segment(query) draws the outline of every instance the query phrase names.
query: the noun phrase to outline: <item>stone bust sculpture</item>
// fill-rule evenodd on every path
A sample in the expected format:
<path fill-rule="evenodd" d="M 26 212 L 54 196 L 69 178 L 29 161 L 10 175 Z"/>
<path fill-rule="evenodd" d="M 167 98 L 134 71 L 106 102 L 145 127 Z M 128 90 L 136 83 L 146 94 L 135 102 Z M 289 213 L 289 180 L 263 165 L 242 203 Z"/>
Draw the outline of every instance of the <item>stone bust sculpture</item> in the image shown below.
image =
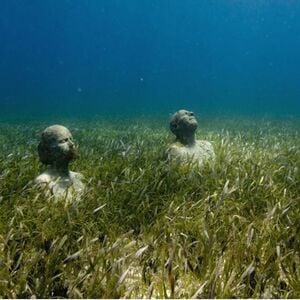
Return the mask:
<path fill-rule="evenodd" d="M 40 142 L 38 146 L 38 153 L 41 162 L 47 166 L 46 171 L 41 174 L 35 179 L 35 183 L 43 189 L 47 195 L 52 196 L 52 195 L 56 198 L 65 198 L 70 200 L 77 197 L 84 189 L 83 176 L 79 173 L 69 171 L 69 164 L 77 155 L 76 148 L 71 133 L 66 127 L 59 125 L 53 125 L 46 128 L 42 133 Z"/>
<path fill-rule="evenodd" d="M 215 155 L 213 147 L 211 143 L 207 141 L 201 140 L 196 140 L 195 133 L 198 127 L 198 123 L 195 117 L 193 112 L 182 109 L 173 114 L 170 121 L 170 130 L 176 137 L 175 143 L 171 144 L 167 152 L 168 154 L 168 159 L 178 161 L 182 163 L 197 163 L 200 167 L 207 161 L 215 159 Z"/>

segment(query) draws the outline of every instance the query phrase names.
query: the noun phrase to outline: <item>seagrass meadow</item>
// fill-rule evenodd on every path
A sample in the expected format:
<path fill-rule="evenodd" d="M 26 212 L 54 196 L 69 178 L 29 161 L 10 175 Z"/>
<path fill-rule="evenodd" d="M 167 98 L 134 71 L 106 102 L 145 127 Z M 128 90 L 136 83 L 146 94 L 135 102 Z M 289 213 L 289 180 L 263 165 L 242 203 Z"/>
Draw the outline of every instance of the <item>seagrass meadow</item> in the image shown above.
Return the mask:
<path fill-rule="evenodd" d="M 0 122 L 0 296 L 4 298 L 50 298 L 54 297 L 79 298 L 300 298 L 300 124 L 297 118 L 284 119 L 216 118 L 200 120 L 197 138 L 212 141 L 216 155 L 216 161 L 201 168 L 180 167 L 166 162 L 165 149 L 174 138 L 169 134 L 166 119 L 96 119 L 88 121 L 65 119 L 57 121 L 70 129 L 79 146 L 80 157 L 71 165 L 71 169 L 81 172 L 85 178 L 87 188 L 81 202 L 73 204 L 45 199 L 31 183 L 43 168 L 39 162 L 36 150 L 40 132 L 50 123 L 36 121 Z"/>

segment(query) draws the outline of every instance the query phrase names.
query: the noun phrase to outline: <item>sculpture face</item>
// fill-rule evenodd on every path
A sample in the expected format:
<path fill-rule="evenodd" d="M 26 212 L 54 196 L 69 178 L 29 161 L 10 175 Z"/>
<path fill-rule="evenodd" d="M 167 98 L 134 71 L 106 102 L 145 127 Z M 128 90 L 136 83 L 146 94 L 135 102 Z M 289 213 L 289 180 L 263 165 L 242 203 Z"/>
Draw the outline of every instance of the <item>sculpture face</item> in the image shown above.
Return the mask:
<path fill-rule="evenodd" d="M 46 164 L 61 163 L 67 163 L 76 157 L 76 148 L 74 143 L 73 138 L 70 132 L 66 127 L 59 125 L 54 125 L 45 129 L 42 135 L 41 141 L 38 147 L 39 155 L 42 163 Z"/>
<path fill-rule="evenodd" d="M 172 116 L 170 124 L 170 128 L 173 133 L 178 137 L 178 136 L 193 133 L 196 131 L 198 124 L 193 112 L 185 110 L 179 110 Z"/>

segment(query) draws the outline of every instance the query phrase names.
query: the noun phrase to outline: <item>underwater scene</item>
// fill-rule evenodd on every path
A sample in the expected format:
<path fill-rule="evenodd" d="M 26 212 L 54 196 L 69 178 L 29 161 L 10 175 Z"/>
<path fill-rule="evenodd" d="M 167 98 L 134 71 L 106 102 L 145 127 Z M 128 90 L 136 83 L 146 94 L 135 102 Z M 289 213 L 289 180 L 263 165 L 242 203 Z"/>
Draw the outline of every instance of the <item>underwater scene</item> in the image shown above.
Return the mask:
<path fill-rule="evenodd" d="M 300 17 L 300 0 L 13 0 L 2 0 L 0 14 L 0 298 L 225 298 L 300 298 Z"/>

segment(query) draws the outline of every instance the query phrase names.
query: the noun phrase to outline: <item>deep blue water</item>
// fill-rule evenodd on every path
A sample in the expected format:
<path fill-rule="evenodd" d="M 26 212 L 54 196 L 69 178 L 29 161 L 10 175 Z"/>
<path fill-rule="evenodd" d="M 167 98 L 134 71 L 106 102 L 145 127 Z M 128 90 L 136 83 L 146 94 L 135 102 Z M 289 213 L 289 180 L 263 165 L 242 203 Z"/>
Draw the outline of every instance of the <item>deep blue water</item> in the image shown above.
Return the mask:
<path fill-rule="evenodd" d="M 0 0 L 0 116 L 14 114 L 22 116 L 53 114 L 71 116 L 85 116 L 99 114 L 135 114 L 168 113 L 182 107 L 209 114 L 222 113 L 249 115 L 300 115 L 300 0 L 124 0 Z"/>

